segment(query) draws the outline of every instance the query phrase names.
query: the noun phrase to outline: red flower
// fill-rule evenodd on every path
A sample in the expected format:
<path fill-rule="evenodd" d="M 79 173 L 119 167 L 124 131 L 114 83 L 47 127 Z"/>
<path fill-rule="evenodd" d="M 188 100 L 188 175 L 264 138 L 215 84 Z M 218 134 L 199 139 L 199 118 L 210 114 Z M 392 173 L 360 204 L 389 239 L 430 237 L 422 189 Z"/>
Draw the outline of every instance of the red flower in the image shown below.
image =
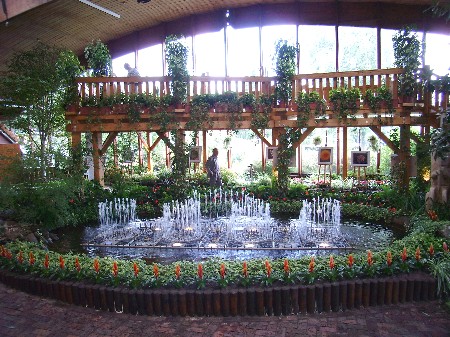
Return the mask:
<path fill-rule="evenodd" d="M 415 253 L 415 257 L 416 261 L 419 261 L 421 256 L 420 255 L 420 249 L 421 248 L 417 247 Z"/>
<path fill-rule="evenodd" d="M 265 266 L 267 277 L 270 277 L 271 275 L 271 273 L 272 269 L 270 264 L 268 260 L 265 261 Z"/>
<path fill-rule="evenodd" d="M 94 259 L 93 264 L 94 271 L 98 274 L 99 273 L 100 267 L 98 259 L 96 259 L 98 258 Z"/>
<path fill-rule="evenodd" d="M 19 253 L 17 259 L 20 264 L 24 263 L 23 262 L 23 256 L 22 251 L 19 251 Z"/>
<path fill-rule="evenodd" d="M 133 263 L 133 268 L 135 277 L 137 277 L 139 273 L 139 268 L 136 262 Z"/>
<path fill-rule="evenodd" d="M 77 272 L 80 272 L 81 270 L 81 266 L 79 262 L 79 258 L 77 257 L 76 256 L 75 263 L 75 270 L 76 268 Z"/>
<path fill-rule="evenodd" d="M 369 266 L 372 266 L 373 264 L 373 256 L 371 250 L 368 250 L 367 255 L 367 262 Z"/>
<path fill-rule="evenodd" d="M 392 255 L 391 251 L 389 251 L 387 252 L 387 256 L 386 260 L 387 258 L 387 263 L 389 267 L 392 265 Z"/>
<path fill-rule="evenodd" d="M 285 197 L 281 200 L 286 201 L 288 199 Z"/>
<path fill-rule="evenodd" d="M 445 253 L 448 253 L 449 250 L 446 242 L 443 242 L 443 249 Z"/>
<path fill-rule="evenodd" d="M 248 272 L 247 263 L 245 260 L 243 263 L 243 271 L 242 271 L 245 278 L 249 277 L 248 276 Z"/>
<path fill-rule="evenodd" d="M 155 263 L 153 266 L 153 273 L 156 279 L 159 277 L 159 268 L 157 264 Z"/>
<path fill-rule="evenodd" d="M 290 271 L 289 264 L 287 259 L 284 260 L 284 264 L 283 268 L 286 275 L 288 275 Z"/>
<path fill-rule="evenodd" d="M 35 261 L 35 258 L 32 251 L 31 253 L 30 251 L 29 256 L 29 263 L 30 265 L 34 265 Z"/>
<path fill-rule="evenodd" d="M 332 255 L 330 255 L 329 262 L 329 266 L 331 270 L 334 269 L 335 265 L 334 259 Z"/>
<path fill-rule="evenodd" d="M 74 199 L 70 199 L 69 202 L 69 203 L 73 204 L 74 203 Z"/>
<path fill-rule="evenodd" d="M 348 260 L 347 265 L 348 263 L 349 268 L 353 268 L 352 267 L 354 263 L 354 258 L 352 254 L 349 254 L 348 256 Z"/>
<path fill-rule="evenodd" d="M 117 277 L 118 275 L 118 265 L 116 261 L 113 262 L 112 272 L 114 277 Z"/>
<path fill-rule="evenodd" d="M 47 254 L 46 253 L 44 262 L 44 266 L 47 270 L 49 267 L 49 255 Z"/>
<path fill-rule="evenodd" d="M 405 262 L 407 258 L 407 252 L 406 247 L 404 247 L 402 252 L 401 254 L 401 258 L 403 262 Z"/>
<path fill-rule="evenodd" d="M 220 275 L 222 279 L 224 279 L 226 274 L 226 269 L 224 263 L 221 263 L 220 270 Z"/>
<path fill-rule="evenodd" d="M 177 264 L 175 270 L 175 274 L 177 281 L 180 277 L 181 273 L 181 269 L 179 264 Z"/>
<path fill-rule="evenodd" d="M 155 203 L 156 204 L 160 203 L 159 202 L 156 198 Z"/>
<path fill-rule="evenodd" d="M 309 265 L 308 269 L 311 274 L 314 270 L 315 265 L 314 258 L 315 257 L 311 257 L 309 264 Z"/>
<path fill-rule="evenodd" d="M 197 274 L 199 279 L 202 280 L 203 278 L 203 267 L 201 263 L 199 263 L 198 266 Z"/>
<path fill-rule="evenodd" d="M 431 257 L 433 257 L 435 250 L 434 252 L 434 247 L 432 243 L 431 242 L 429 249 L 429 253 Z"/>
<path fill-rule="evenodd" d="M 65 263 L 64 259 L 60 254 L 59 259 L 60 268 L 63 269 L 65 268 Z"/>

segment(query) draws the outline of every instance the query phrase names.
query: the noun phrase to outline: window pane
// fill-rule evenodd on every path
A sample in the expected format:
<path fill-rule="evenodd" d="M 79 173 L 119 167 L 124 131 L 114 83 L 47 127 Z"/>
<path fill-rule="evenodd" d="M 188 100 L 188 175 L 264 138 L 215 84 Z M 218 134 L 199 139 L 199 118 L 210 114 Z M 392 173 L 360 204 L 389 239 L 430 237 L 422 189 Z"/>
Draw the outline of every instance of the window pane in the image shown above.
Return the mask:
<path fill-rule="evenodd" d="M 276 42 L 281 39 L 288 41 L 288 45 L 296 45 L 296 25 L 282 25 L 280 26 L 267 26 L 262 28 L 262 56 L 263 62 L 264 76 L 275 76 L 275 64 L 273 60 L 275 49 Z"/>
<path fill-rule="evenodd" d="M 159 45 L 152 46 L 138 51 L 138 69 L 142 77 L 143 76 L 163 76 L 163 71 L 162 48 L 162 44 L 157 44 Z"/>
<path fill-rule="evenodd" d="M 112 59 L 113 72 L 115 76 L 121 77 L 125 77 L 128 75 L 128 71 L 124 68 L 124 63 L 129 63 L 131 67 L 135 67 L 135 53 L 134 52 L 127 54 L 117 58 Z"/>
<path fill-rule="evenodd" d="M 394 60 L 394 55 L 392 37 L 395 35 L 396 31 L 394 30 L 381 29 L 381 68 L 385 69 L 386 68 L 393 68 L 395 59 Z"/>
<path fill-rule="evenodd" d="M 339 27 L 339 56 L 338 60 L 339 64 L 339 70 L 342 71 L 362 70 L 377 69 L 376 54 L 377 56 L 376 50 L 377 46 L 376 39 L 376 28 Z"/>
<path fill-rule="evenodd" d="M 195 75 L 200 76 L 198 75 L 206 74 L 210 76 L 225 76 L 225 57 L 224 34 L 223 28 L 221 31 L 217 32 L 196 35 L 194 43 L 195 65 Z"/>
<path fill-rule="evenodd" d="M 426 33 L 426 45 L 425 62 L 435 74 L 442 76 L 449 73 L 449 69 L 450 63 L 449 59 L 450 51 L 450 36 L 446 35 Z"/>
<path fill-rule="evenodd" d="M 257 27 L 241 29 L 234 29 L 232 26 L 227 27 L 228 47 L 228 76 L 260 76 L 259 32 L 259 28 Z"/>
<path fill-rule="evenodd" d="M 335 53 L 336 48 L 335 37 L 335 30 L 334 26 L 314 26 L 299 26 L 300 61 L 300 73 L 332 72 L 335 71 Z"/>

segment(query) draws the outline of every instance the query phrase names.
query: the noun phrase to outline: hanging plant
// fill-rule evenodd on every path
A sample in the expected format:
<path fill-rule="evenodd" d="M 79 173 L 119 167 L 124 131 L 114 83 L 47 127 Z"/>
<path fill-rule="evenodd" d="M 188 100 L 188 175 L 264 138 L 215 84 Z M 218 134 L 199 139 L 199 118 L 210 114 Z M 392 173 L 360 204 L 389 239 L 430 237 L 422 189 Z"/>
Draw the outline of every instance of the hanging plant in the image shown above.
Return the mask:
<path fill-rule="evenodd" d="M 252 112 L 252 116 L 251 127 L 258 129 L 264 129 L 268 128 L 269 121 L 270 117 L 270 113 L 272 112 L 272 108 L 275 100 L 274 95 L 262 94 L 264 95 L 259 96 L 256 103 L 256 109 Z"/>
<path fill-rule="evenodd" d="M 84 50 L 84 53 L 88 66 L 92 71 L 92 75 L 95 77 L 107 76 L 111 76 L 112 72 L 112 59 L 109 50 L 105 44 L 99 40 L 93 41 L 86 46 Z"/>
<path fill-rule="evenodd" d="M 332 104 L 332 108 L 334 112 L 336 112 L 339 120 L 345 119 L 349 117 L 355 120 L 356 114 L 360 106 L 360 101 L 361 93 L 359 88 L 353 87 L 355 88 L 340 87 L 335 89 L 330 90 L 329 98 Z"/>
<path fill-rule="evenodd" d="M 288 104 L 292 97 L 292 83 L 296 70 L 296 58 L 298 51 L 298 47 L 293 46 L 288 44 L 287 40 L 281 40 L 281 39 L 277 41 L 275 48 L 275 69 L 277 80 L 275 91 L 276 99 L 278 103 L 283 104 Z"/>
<path fill-rule="evenodd" d="M 183 36 L 169 35 L 165 40 L 165 57 L 167 64 L 168 74 L 171 78 L 170 86 L 174 104 L 178 105 L 186 102 L 189 77 L 187 66 L 187 62 L 189 51 L 187 47 L 182 42 Z"/>

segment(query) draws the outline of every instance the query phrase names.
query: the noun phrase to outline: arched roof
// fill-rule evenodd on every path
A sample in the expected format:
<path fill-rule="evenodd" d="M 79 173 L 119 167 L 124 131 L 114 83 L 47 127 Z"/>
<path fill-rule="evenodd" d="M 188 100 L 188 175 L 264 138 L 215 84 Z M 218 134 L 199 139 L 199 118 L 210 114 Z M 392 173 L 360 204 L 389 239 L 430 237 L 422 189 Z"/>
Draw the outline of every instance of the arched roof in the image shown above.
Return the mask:
<path fill-rule="evenodd" d="M 431 12 L 427 10 L 434 0 L 382 0 L 378 1 L 322 0 L 219 0 L 152 0 L 147 3 L 140 3 L 136 0 L 90 0 L 95 4 L 119 14 L 118 18 L 87 5 L 78 0 L 0 0 L 3 5 L 0 9 L 0 72 L 6 70 L 6 62 L 14 53 L 32 48 L 37 41 L 69 48 L 81 56 L 86 45 L 92 40 L 99 39 L 108 44 L 113 56 L 119 56 L 146 45 L 161 41 L 167 34 L 176 33 L 190 34 L 218 30 L 225 25 L 225 11 L 230 10 L 230 24 L 237 27 L 272 24 L 287 23 L 363 26 L 399 29 L 402 25 L 414 23 L 419 30 L 434 31 L 450 34 L 450 26 L 444 19 L 432 17 Z"/>

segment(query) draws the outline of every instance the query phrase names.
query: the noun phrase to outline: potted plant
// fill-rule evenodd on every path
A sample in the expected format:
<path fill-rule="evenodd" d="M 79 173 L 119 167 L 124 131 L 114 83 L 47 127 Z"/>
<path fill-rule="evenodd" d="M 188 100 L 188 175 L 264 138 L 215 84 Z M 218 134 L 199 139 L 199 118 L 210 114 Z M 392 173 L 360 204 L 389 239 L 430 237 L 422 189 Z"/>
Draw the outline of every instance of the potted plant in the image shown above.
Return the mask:
<path fill-rule="evenodd" d="M 84 54 L 89 68 L 92 70 L 92 74 L 94 77 L 111 76 L 112 70 L 112 59 L 109 50 L 105 44 L 99 40 L 93 41 L 86 46 L 84 50 Z"/>
<path fill-rule="evenodd" d="M 256 110 L 256 97 L 254 94 L 250 93 L 246 93 L 239 97 L 239 102 L 242 107 L 243 110 L 244 108 L 246 112 L 251 112 L 255 110 Z"/>
<path fill-rule="evenodd" d="M 277 41 L 275 48 L 275 69 L 277 80 L 275 90 L 275 94 L 277 101 L 281 107 L 286 106 L 292 98 L 292 84 L 293 78 L 295 74 L 296 62 L 296 56 L 299 48 L 288 44 L 287 40 L 281 40 L 281 39 Z"/>
<path fill-rule="evenodd" d="M 320 136 L 317 136 L 313 138 L 313 143 L 315 146 L 319 146 L 320 145 L 322 141 Z"/>
<path fill-rule="evenodd" d="M 182 42 L 183 36 L 170 35 L 165 40 L 165 57 L 167 64 L 168 74 L 171 78 L 170 89 L 171 87 L 171 93 L 173 97 L 173 103 L 178 108 L 186 102 L 187 94 L 187 88 L 189 79 L 189 75 L 187 67 L 188 49 Z"/>
<path fill-rule="evenodd" d="M 403 68 L 404 72 L 398 76 L 398 89 L 399 95 L 402 99 L 403 103 L 413 100 L 417 85 L 417 75 L 420 64 L 420 58 L 422 53 L 420 40 L 418 38 L 416 33 L 412 31 L 411 27 L 408 26 L 396 32 L 392 39 L 395 59 L 394 65 L 399 68 Z"/>
<path fill-rule="evenodd" d="M 332 104 L 333 111 L 337 113 L 339 119 L 345 119 L 350 116 L 353 120 L 356 116 L 355 115 L 358 110 L 360 106 L 360 100 L 361 94 L 360 89 L 356 87 L 350 88 L 344 87 L 340 87 L 335 89 L 330 90 L 329 98 Z"/>

